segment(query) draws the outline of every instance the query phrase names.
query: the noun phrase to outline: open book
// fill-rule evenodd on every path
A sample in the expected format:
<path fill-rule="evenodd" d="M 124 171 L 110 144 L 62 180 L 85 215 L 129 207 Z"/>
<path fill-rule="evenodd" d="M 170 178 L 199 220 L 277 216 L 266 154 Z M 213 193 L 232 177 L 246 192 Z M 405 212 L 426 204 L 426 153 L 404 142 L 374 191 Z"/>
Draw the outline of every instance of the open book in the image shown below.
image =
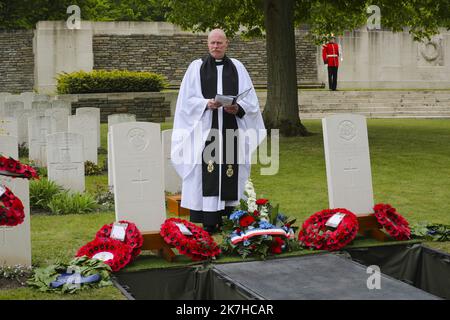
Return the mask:
<path fill-rule="evenodd" d="M 237 96 L 227 95 L 216 94 L 215 101 L 217 101 L 226 106 L 227 105 L 233 105 L 240 102 L 241 101 L 246 97 L 251 90 L 252 89 L 251 87 L 249 88 L 238 95 Z"/>

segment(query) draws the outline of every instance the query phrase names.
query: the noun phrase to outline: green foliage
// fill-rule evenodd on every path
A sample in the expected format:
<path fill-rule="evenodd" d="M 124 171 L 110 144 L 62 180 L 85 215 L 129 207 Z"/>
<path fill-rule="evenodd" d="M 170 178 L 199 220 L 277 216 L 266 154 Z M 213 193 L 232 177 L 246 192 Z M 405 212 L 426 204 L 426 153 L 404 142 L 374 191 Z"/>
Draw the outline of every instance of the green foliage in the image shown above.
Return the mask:
<path fill-rule="evenodd" d="M 30 187 L 30 203 L 31 209 L 48 210 L 48 206 L 52 199 L 54 197 L 62 191 L 62 187 L 58 186 L 55 182 L 42 178 L 38 180 L 31 180 L 29 185 Z"/>
<path fill-rule="evenodd" d="M 43 268 L 35 269 L 32 277 L 27 282 L 29 286 L 38 290 L 41 292 L 54 292 L 63 294 L 68 293 L 72 294 L 78 291 L 94 288 L 99 288 L 112 285 L 110 277 L 111 268 L 100 260 L 94 259 L 90 259 L 84 255 L 83 257 L 75 258 L 67 264 L 60 263 Z M 58 277 L 62 273 L 76 273 L 83 277 L 99 274 L 101 278 L 99 282 L 78 284 L 76 283 L 66 283 L 57 288 L 53 288 L 49 285 L 54 281 L 56 281 Z"/>
<path fill-rule="evenodd" d="M 164 21 L 168 8 L 162 4 L 159 0 L 61 0 L 57 1 L 51 0 L 24 0 L 18 1 L 0 0 L 0 28 L 13 29 L 21 28 L 33 29 L 38 21 L 49 20 L 62 20 L 66 21 L 70 15 L 65 12 L 70 5 L 77 5 L 80 7 L 82 20 L 102 21 Z"/>
<path fill-rule="evenodd" d="M 28 267 L 20 265 L 17 265 L 13 266 L 0 266 L 0 279 L 14 280 L 18 282 L 22 286 L 26 284 L 23 281 L 23 279 L 28 277 L 32 270 L 30 267 Z"/>
<path fill-rule="evenodd" d="M 48 204 L 48 208 L 52 214 L 58 215 L 73 214 L 82 214 L 91 212 L 95 211 L 99 207 L 95 200 L 90 194 L 72 193 L 66 191 L 61 193 L 60 193 L 53 197 Z"/>
<path fill-rule="evenodd" d="M 430 241 L 441 242 L 446 241 L 450 241 L 450 225 L 425 223 L 421 223 L 415 224 L 411 226 L 411 236 L 414 238 L 419 238 L 424 239 Z"/>
<path fill-rule="evenodd" d="M 118 92 L 159 92 L 167 86 L 167 82 L 163 76 L 158 74 L 147 72 L 138 72 L 115 70 L 111 71 L 101 70 L 96 70 L 89 72 L 81 71 L 70 73 L 66 73 L 60 74 L 57 78 L 57 92 L 61 94 L 99 93 Z"/>
<path fill-rule="evenodd" d="M 103 210 L 108 211 L 110 210 L 114 210 L 115 204 L 114 199 L 114 195 L 107 187 L 102 185 L 96 184 L 96 187 L 94 193 L 95 200 L 97 201 L 98 205 L 100 205 Z"/>
<path fill-rule="evenodd" d="M 19 158 L 28 158 L 29 154 L 29 150 L 26 143 L 25 142 L 18 144 L 18 148 Z"/>
<path fill-rule="evenodd" d="M 85 161 L 84 165 L 85 167 L 85 175 L 88 176 L 95 175 L 99 175 L 103 172 L 101 167 L 90 161 Z"/>
<path fill-rule="evenodd" d="M 418 39 L 437 33 L 439 27 L 450 28 L 450 5 L 448 0 L 415 0 L 401 1 L 379 0 L 375 1 L 369 0 L 340 0 L 336 1 L 314 0 L 296 0 L 294 4 L 294 19 L 296 26 L 303 24 L 309 25 L 311 33 L 318 44 L 323 42 L 330 33 L 342 35 L 344 31 L 350 31 L 364 26 L 371 15 L 366 10 L 371 5 L 379 5 L 381 12 L 381 24 L 383 29 L 390 29 L 394 31 L 402 31 L 404 27 L 408 27 L 410 33 Z M 265 30 L 265 20 L 272 8 L 269 0 L 216 0 L 212 1 L 192 0 L 187 1 L 166 0 L 162 2 L 168 7 L 167 16 L 169 21 L 179 24 L 184 28 L 196 31 L 205 31 L 211 28 L 219 27 L 224 29 L 229 36 L 236 34 L 241 26 L 246 28 L 244 34 L 252 36 L 261 36 Z M 285 6 L 289 1 L 285 0 Z"/>

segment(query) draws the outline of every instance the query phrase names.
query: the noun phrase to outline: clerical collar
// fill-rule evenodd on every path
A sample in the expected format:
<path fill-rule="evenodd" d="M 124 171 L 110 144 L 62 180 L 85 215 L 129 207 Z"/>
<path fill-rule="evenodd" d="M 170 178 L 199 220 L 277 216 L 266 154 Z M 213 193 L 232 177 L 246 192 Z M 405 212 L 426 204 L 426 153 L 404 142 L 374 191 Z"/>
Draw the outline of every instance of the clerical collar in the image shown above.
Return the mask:
<path fill-rule="evenodd" d="M 223 65 L 224 64 L 223 59 L 216 59 L 215 61 L 215 65 L 218 66 L 219 65 Z"/>

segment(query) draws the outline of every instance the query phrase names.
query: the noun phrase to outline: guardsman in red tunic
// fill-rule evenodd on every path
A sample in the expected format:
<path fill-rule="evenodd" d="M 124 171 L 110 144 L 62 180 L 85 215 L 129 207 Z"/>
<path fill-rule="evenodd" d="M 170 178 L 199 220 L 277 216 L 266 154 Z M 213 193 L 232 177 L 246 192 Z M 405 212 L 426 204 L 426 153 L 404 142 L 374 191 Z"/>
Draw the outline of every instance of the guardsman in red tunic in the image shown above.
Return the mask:
<path fill-rule="evenodd" d="M 329 89 L 335 91 L 337 86 L 337 76 L 339 64 L 339 45 L 335 42 L 336 38 L 332 36 L 327 44 L 323 45 L 322 51 L 322 55 L 324 63 L 328 65 L 328 75 Z"/>

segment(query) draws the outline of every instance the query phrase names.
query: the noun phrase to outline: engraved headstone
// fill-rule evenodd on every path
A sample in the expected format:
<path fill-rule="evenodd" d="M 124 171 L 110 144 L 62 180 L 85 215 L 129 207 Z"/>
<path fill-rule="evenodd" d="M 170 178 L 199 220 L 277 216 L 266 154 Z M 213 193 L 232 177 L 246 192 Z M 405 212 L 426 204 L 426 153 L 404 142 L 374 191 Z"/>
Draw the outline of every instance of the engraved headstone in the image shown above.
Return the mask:
<path fill-rule="evenodd" d="M 5 116 L 4 104 L 5 104 L 7 96 L 8 96 L 12 95 L 9 93 L 4 92 L 0 93 L 0 116 Z"/>
<path fill-rule="evenodd" d="M 83 107 L 81 108 L 77 108 L 76 111 L 76 115 L 88 115 L 92 117 L 95 117 L 96 121 L 97 141 L 97 147 L 100 147 L 101 143 L 100 138 L 100 108 L 87 107 Z"/>
<path fill-rule="evenodd" d="M 47 110 L 51 108 L 51 103 L 47 101 L 33 101 L 32 104 L 32 110 L 35 110 L 38 116 L 44 116 L 46 111 Z"/>
<path fill-rule="evenodd" d="M 63 187 L 64 189 L 74 191 L 83 192 L 85 189 L 84 162 L 83 151 L 83 136 L 74 133 L 58 132 L 47 136 L 47 143 L 48 179 Z"/>
<path fill-rule="evenodd" d="M 84 161 L 90 161 L 96 164 L 98 163 L 97 148 L 97 122 L 96 118 L 89 115 L 73 115 L 68 117 L 68 128 L 69 132 L 79 134 L 83 136 L 83 147 Z"/>
<path fill-rule="evenodd" d="M 108 131 L 109 131 L 111 126 L 118 123 L 131 122 L 136 122 L 136 116 L 133 114 L 128 114 L 122 113 L 124 114 L 113 114 L 108 116 Z"/>
<path fill-rule="evenodd" d="M 0 155 L 7 157 L 11 157 L 15 159 L 18 159 L 18 148 L 17 137 L 13 136 L 4 136 L 0 135 Z"/>
<path fill-rule="evenodd" d="M 57 100 L 52 102 L 52 108 L 45 110 L 45 114 L 46 116 L 50 116 L 54 118 L 56 122 L 56 132 L 68 132 L 68 118 L 71 114 L 71 109 L 70 102 L 62 101 L 58 101 L 58 103 Z"/>
<path fill-rule="evenodd" d="M 55 121 L 52 117 L 40 116 L 36 116 L 28 119 L 29 146 L 29 159 L 35 162 L 37 166 L 44 167 L 47 165 L 47 135 L 54 133 L 56 125 Z"/>
<path fill-rule="evenodd" d="M 24 207 L 24 211 L 25 217 L 23 222 L 19 225 L 12 227 L 0 226 L 0 266 L 14 266 L 16 265 L 31 266 L 31 246 L 30 223 L 29 189 L 29 181 L 26 179 L 9 177 L 0 175 L 0 185 L 3 185 L 9 188 L 21 201 Z"/>
<path fill-rule="evenodd" d="M 133 221 L 141 231 L 158 231 L 165 218 L 165 203 L 163 185 L 163 174 L 162 153 L 159 124 L 143 122 L 126 123 L 116 124 L 111 127 L 112 167 L 114 178 L 114 190 L 116 219 Z"/>
<path fill-rule="evenodd" d="M 115 124 L 127 122 L 136 122 L 136 116 L 133 114 L 114 114 L 108 116 L 108 130 L 107 143 L 108 149 L 107 153 L 108 163 L 108 184 L 111 188 L 113 185 L 113 180 L 112 163 L 110 151 L 111 150 L 110 143 L 110 127 Z"/>
<path fill-rule="evenodd" d="M 18 123 L 16 118 L 12 117 L 0 117 L 0 136 L 13 136 L 17 138 L 18 136 Z"/>
<path fill-rule="evenodd" d="M 18 128 L 18 140 L 19 144 L 24 144 L 28 147 L 28 119 L 30 118 L 38 115 L 36 111 L 31 109 L 19 109 L 14 112 L 14 116 L 17 120 Z"/>
<path fill-rule="evenodd" d="M 346 208 L 354 213 L 359 215 L 371 213 L 373 210 L 373 195 L 369 148 L 366 119 L 363 115 L 345 114 L 340 114 L 327 117 L 322 119 L 325 155 L 328 187 L 329 203 L 330 208 Z"/>
<path fill-rule="evenodd" d="M 24 109 L 28 110 L 32 109 L 32 102 L 35 101 L 34 99 L 36 95 L 34 92 L 23 92 L 20 94 L 20 98 L 24 103 Z"/>
<path fill-rule="evenodd" d="M 4 103 L 4 116 L 7 117 L 14 117 L 15 112 L 19 111 L 24 109 L 24 105 L 23 102 L 19 101 L 12 101 L 10 102 L 8 101 Z"/>

